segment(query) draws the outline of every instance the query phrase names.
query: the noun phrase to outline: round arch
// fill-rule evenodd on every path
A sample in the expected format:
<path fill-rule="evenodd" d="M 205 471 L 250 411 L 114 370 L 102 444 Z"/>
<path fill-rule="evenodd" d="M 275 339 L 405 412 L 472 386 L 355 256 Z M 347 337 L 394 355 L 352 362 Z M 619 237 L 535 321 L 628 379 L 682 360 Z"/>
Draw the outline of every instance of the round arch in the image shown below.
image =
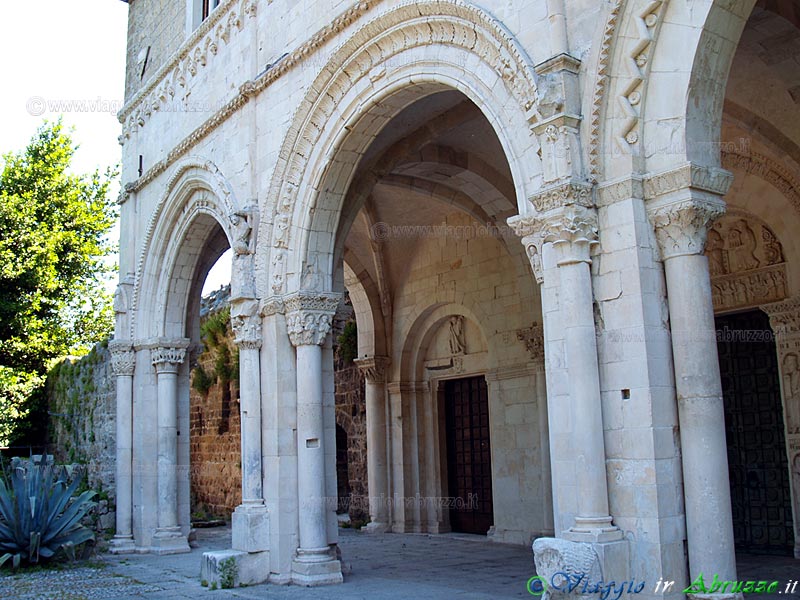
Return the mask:
<path fill-rule="evenodd" d="M 236 232 L 231 217 L 241 210 L 230 186 L 220 171 L 212 162 L 195 157 L 188 157 L 177 164 L 149 221 L 137 267 L 133 291 L 131 333 L 133 339 L 148 339 L 162 337 L 185 337 L 185 322 L 191 282 L 200 270 L 201 281 L 222 253 L 236 241 Z M 188 282 L 179 290 L 175 280 L 176 269 L 187 270 L 183 279 Z M 204 246 L 205 261 L 199 257 Z"/>
<path fill-rule="evenodd" d="M 268 290 L 265 281 L 258 282 L 260 296 L 278 295 L 303 287 L 333 287 L 333 247 L 345 193 L 361 155 L 384 125 L 404 107 L 425 96 L 443 90 L 459 90 L 480 109 L 496 133 L 509 161 L 519 212 L 528 212 L 525 201 L 540 185 L 538 145 L 530 130 L 530 121 L 536 119 L 537 93 L 530 61 L 508 31 L 494 19 L 474 6 L 455 0 L 444 2 L 428 0 L 395 8 L 365 25 L 341 46 L 313 84 L 306 98 L 301 102 L 281 151 L 266 203 L 273 216 L 270 223 L 264 222 L 261 240 L 267 240 L 256 257 L 262 270 L 271 272 Z"/>

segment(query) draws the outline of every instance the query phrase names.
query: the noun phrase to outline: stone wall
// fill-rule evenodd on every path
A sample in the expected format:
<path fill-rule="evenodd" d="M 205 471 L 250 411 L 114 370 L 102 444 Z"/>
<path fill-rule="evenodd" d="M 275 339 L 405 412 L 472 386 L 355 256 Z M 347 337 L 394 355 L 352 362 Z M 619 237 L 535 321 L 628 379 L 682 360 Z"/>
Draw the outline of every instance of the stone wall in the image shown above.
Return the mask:
<path fill-rule="evenodd" d="M 347 435 L 347 489 L 350 499 L 340 503 L 348 510 L 351 520 L 368 520 L 367 450 L 366 428 L 365 381 L 361 370 L 352 363 L 344 364 L 337 359 L 335 382 L 336 423 Z M 343 489 L 343 482 L 339 482 L 339 490 Z"/>
<path fill-rule="evenodd" d="M 116 383 L 110 368 L 110 356 L 106 342 L 98 345 L 87 355 L 79 359 L 65 358 L 51 369 L 47 379 L 49 422 L 48 450 L 58 464 L 79 464 L 86 469 L 88 486 L 98 492 L 95 526 L 99 530 L 106 530 L 114 527 L 115 488 L 115 473 Z"/>

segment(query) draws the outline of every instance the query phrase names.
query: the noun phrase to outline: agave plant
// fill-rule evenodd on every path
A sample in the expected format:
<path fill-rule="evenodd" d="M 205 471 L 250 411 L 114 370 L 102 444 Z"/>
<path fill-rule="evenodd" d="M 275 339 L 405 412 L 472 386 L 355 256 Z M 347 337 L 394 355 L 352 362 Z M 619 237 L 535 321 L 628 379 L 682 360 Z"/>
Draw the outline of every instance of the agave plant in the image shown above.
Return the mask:
<path fill-rule="evenodd" d="M 23 560 L 32 563 L 38 563 L 40 559 L 49 559 L 61 551 L 74 560 L 76 546 L 90 540 L 94 540 L 94 534 L 87 528 L 81 525 L 80 521 L 95 504 L 91 501 L 96 492 L 86 491 L 73 498 L 83 478 L 82 472 L 69 483 L 67 471 L 44 460 L 37 464 L 30 462 L 25 466 L 15 466 L 5 482 L 0 478 L 0 558 L 0 567 L 10 559 L 15 570 Z"/>

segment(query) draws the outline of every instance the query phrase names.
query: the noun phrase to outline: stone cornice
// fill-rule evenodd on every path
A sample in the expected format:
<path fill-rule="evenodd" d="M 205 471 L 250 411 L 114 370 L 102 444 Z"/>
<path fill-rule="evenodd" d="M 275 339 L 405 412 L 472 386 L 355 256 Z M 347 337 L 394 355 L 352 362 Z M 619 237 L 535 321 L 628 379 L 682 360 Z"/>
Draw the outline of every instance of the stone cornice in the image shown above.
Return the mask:
<path fill-rule="evenodd" d="M 354 362 L 362 372 L 369 383 L 382 383 L 386 381 L 387 370 L 390 363 L 390 358 L 383 356 L 374 356 L 356 359 L 355 358 Z"/>
<path fill-rule="evenodd" d="M 725 212 L 726 204 L 721 200 L 713 201 L 694 199 L 669 203 L 648 205 L 648 214 L 653 225 L 661 252 L 662 259 L 666 260 L 673 257 L 703 253 L 709 227 L 711 223 Z"/>
<path fill-rule="evenodd" d="M 648 174 L 644 179 L 644 196 L 647 201 L 658 199 L 664 196 L 689 189 L 709 193 L 720 197 L 726 195 L 733 181 L 733 175 L 725 169 L 697 165 L 690 163 L 686 163 L 675 169 L 655 174 Z"/>
<path fill-rule="evenodd" d="M 111 340 L 108 347 L 111 355 L 111 369 L 114 376 L 130 376 L 134 375 L 136 355 L 131 341 L 119 340 Z"/>
<path fill-rule="evenodd" d="M 332 321 L 341 299 L 341 294 L 325 292 L 299 291 L 284 298 L 286 310 L 287 328 L 290 339 L 294 346 L 311 345 L 322 345 L 332 327 Z"/>
<path fill-rule="evenodd" d="M 123 127 L 122 143 L 136 127 L 142 126 L 152 113 L 159 110 L 165 103 L 170 102 L 176 93 L 176 87 L 186 87 L 188 77 L 195 76 L 200 67 L 205 67 L 216 55 L 222 42 L 228 43 L 231 34 L 244 28 L 243 20 L 244 16 L 255 17 L 257 3 L 253 0 L 223 0 L 220 6 L 211 13 L 167 61 L 134 95 L 118 113 L 118 118 Z"/>
<path fill-rule="evenodd" d="M 617 202 L 624 201 L 634 198 L 644 199 L 644 183 L 641 177 L 635 176 L 612 182 L 604 182 L 598 185 L 596 189 L 596 202 L 598 207 L 607 206 L 611 205 Z"/>

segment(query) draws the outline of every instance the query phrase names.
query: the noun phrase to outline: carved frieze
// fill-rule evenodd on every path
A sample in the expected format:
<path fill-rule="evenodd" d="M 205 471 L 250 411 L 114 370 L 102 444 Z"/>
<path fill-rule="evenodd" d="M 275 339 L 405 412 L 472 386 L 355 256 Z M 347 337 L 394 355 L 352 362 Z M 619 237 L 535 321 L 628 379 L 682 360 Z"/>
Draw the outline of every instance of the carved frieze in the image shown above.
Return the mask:
<path fill-rule="evenodd" d="M 784 299 L 787 294 L 787 283 L 783 248 L 771 229 L 748 215 L 735 214 L 718 219 L 708 231 L 705 253 L 708 260 L 714 306 L 718 311 L 759 305 Z"/>
<path fill-rule="evenodd" d="M 530 201 L 538 213 L 542 213 L 557 209 L 566 206 L 576 205 L 580 206 L 589 207 L 593 206 L 593 201 L 592 186 L 586 183 L 572 182 L 549 188 L 531 197 Z"/>

